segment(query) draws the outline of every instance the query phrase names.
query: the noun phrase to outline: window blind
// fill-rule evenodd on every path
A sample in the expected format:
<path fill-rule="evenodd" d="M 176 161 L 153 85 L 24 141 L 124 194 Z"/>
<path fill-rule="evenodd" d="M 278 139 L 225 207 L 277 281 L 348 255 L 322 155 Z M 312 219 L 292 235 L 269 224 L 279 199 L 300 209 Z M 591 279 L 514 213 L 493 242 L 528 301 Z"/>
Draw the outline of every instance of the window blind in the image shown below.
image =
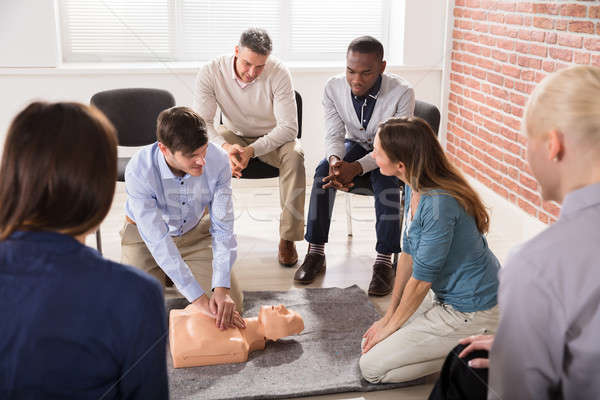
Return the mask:
<path fill-rule="evenodd" d="M 273 54 L 284 60 L 310 61 L 343 59 L 348 43 L 357 36 L 368 34 L 374 36 L 387 46 L 390 0 L 245 0 L 129 0 L 125 2 L 118 0 L 59 0 L 64 62 L 105 62 L 160 61 L 205 61 L 222 54 L 230 54 L 237 43 L 241 32 L 250 27 L 261 27 L 268 31 L 273 41 Z"/>
<path fill-rule="evenodd" d="M 63 48 L 63 57 L 65 61 L 155 61 L 173 59 L 174 25 L 171 20 L 171 12 L 168 0 L 129 0 L 125 2 L 117 0 L 62 0 L 60 9 L 62 24 Z"/>

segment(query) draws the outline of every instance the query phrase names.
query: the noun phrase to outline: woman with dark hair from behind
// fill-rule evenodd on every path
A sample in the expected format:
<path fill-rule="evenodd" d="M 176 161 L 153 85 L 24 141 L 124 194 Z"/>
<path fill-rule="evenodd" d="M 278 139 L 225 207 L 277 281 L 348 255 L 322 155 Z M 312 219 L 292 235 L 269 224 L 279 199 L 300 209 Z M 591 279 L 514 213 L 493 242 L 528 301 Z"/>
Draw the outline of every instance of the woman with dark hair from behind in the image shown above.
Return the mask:
<path fill-rule="evenodd" d="M 168 399 L 166 368 L 166 318 L 161 288 L 151 278 L 132 268 L 106 260 L 94 250 L 84 245 L 86 235 L 94 231 L 108 213 L 114 193 L 117 170 L 117 141 L 114 128 L 99 110 L 75 103 L 35 103 L 28 106 L 13 120 L 6 137 L 0 171 L 0 328 L 0 398 L 5 399 L 100 399 Z"/>
<path fill-rule="evenodd" d="M 375 139 L 373 155 L 382 174 L 396 176 L 405 183 L 406 187 L 402 253 L 399 258 L 391 302 L 385 315 L 371 326 L 363 337 L 360 367 L 364 378 L 372 383 L 405 382 L 414 380 L 439 371 L 448 352 L 465 336 L 495 331 L 498 321 L 497 295 L 499 262 L 489 248 L 484 235 L 490 226 L 488 214 L 479 197 L 460 173 L 448 161 L 434 133 L 424 119 L 412 118 L 392 118 L 381 124 Z M 431 288 L 435 296 L 425 312 L 408 321 L 422 303 Z"/>

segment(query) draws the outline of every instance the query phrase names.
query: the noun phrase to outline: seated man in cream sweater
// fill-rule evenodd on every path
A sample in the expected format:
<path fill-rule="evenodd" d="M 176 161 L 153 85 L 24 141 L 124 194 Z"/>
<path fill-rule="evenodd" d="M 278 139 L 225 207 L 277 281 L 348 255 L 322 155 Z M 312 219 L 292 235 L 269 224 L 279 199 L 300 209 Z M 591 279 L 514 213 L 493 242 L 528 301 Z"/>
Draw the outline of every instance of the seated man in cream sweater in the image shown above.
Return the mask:
<path fill-rule="evenodd" d="M 305 173 L 303 151 L 296 137 L 298 128 L 296 101 L 289 71 L 281 62 L 269 55 L 272 49 L 271 40 L 266 31 L 252 28 L 243 32 L 233 55 L 221 56 L 202 67 L 197 76 L 193 107 L 206 122 L 210 141 L 221 147 L 228 153 L 233 176 L 240 177 L 252 157 L 257 157 L 262 161 L 279 169 L 280 202 L 282 210 L 280 224 L 279 263 L 285 266 L 294 266 L 298 259 L 294 241 L 302 240 L 304 227 Z M 222 114 L 222 125 L 215 129 L 214 122 L 218 104 Z"/>
<path fill-rule="evenodd" d="M 369 295 L 383 296 L 391 292 L 394 280 L 391 255 L 400 252 L 400 181 L 395 177 L 383 176 L 371 155 L 375 136 L 380 123 L 391 117 L 413 116 L 415 102 L 414 91 L 407 81 L 396 75 L 384 73 L 386 63 L 383 59 L 383 45 L 373 37 L 363 36 L 352 41 L 347 49 L 346 74 L 333 77 L 326 84 L 324 95 L 326 157 L 318 166 L 315 172 L 309 207 L 307 229 L 305 238 L 309 244 L 309 249 L 304 261 L 294 276 L 296 282 L 307 284 L 313 281 L 317 275 L 324 273 L 326 267 L 324 250 L 328 237 L 336 189 L 351 191 L 355 180 L 360 175 L 365 175 L 368 179 L 375 198 L 376 230 L 377 239 L 376 248 L 377 254 L 369 287 Z"/>

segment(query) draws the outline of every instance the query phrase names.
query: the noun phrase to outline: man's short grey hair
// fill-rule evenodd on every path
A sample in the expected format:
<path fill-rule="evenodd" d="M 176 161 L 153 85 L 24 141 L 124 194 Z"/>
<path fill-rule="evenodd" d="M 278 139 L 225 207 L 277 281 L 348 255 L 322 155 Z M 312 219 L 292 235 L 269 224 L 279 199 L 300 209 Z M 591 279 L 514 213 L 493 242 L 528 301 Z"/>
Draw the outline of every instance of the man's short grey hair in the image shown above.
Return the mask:
<path fill-rule="evenodd" d="M 239 46 L 248 48 L 255 53 L 263 55 L 269 55 L 272 50 L 272 42 L 266 30 L 258 28 L 250 28 L 243 32 L 240 37 Z"/>

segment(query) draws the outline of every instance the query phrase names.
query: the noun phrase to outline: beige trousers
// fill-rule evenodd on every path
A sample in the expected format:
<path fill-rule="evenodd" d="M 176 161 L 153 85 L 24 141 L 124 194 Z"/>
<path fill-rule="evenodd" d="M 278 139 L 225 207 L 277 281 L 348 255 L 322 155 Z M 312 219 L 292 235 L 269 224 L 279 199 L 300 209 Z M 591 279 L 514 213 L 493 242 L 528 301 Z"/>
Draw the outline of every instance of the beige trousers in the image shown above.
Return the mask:
<path fill-rule="evenodd" d="M 393 383 L 411 381 L 440 371 L 447 354 L 457 345 L 459 340 L 470 335 L 489 334 L 495 333 L 499 319 L 498 305 L 488 310 L 469 313 L 463 313 L 456 310 L 451 306 L 433 302 L 431 306 L 423 313 L 381 342 L 376 345 L 360 358 L 359 364 L 363 378 L 372 383 Z"/>
<path fill-rule="evenodd" d="M 212 237 L 209 232 L 210 222 L 209 216 L 205 215 L 193 229 L 183 235 L 173 238 L 175 244 L 179 250 L 182 257 L 191 270 L 194 276 L 209 297 L 211 296 L 212 278 Z M 135 224 L 126 222 L 120 232 L 121 238 L 121 263 L 133 266 L 151 275 L 158 280 L 164 289 L 165 285 L 166 275 L 158 265 L 142 239 Z M 237 306 L 237 310 L 241 313 L 243 309 L 243 295 L 238 284 L 234 269 L 232 269 L 230 295 Z"/>
<path fill-rule="evenodd" d="M 292 241 L 299 241 L 304 239 L 304 212 L 306 181 L 304 162 L 304 154 L 298 139 L 283 145 L 271 152 L 257 158 L 263 162 L 279 169 L 280 173 L 279 178 L 280 205 L 282 210 L 280 218 L 280 239 Z M 237 144 L 241 146 L 248 146 L 259 138 L 240 137 L 222 125 L 218 127 L 218 133 L 230 144 Z"/>

